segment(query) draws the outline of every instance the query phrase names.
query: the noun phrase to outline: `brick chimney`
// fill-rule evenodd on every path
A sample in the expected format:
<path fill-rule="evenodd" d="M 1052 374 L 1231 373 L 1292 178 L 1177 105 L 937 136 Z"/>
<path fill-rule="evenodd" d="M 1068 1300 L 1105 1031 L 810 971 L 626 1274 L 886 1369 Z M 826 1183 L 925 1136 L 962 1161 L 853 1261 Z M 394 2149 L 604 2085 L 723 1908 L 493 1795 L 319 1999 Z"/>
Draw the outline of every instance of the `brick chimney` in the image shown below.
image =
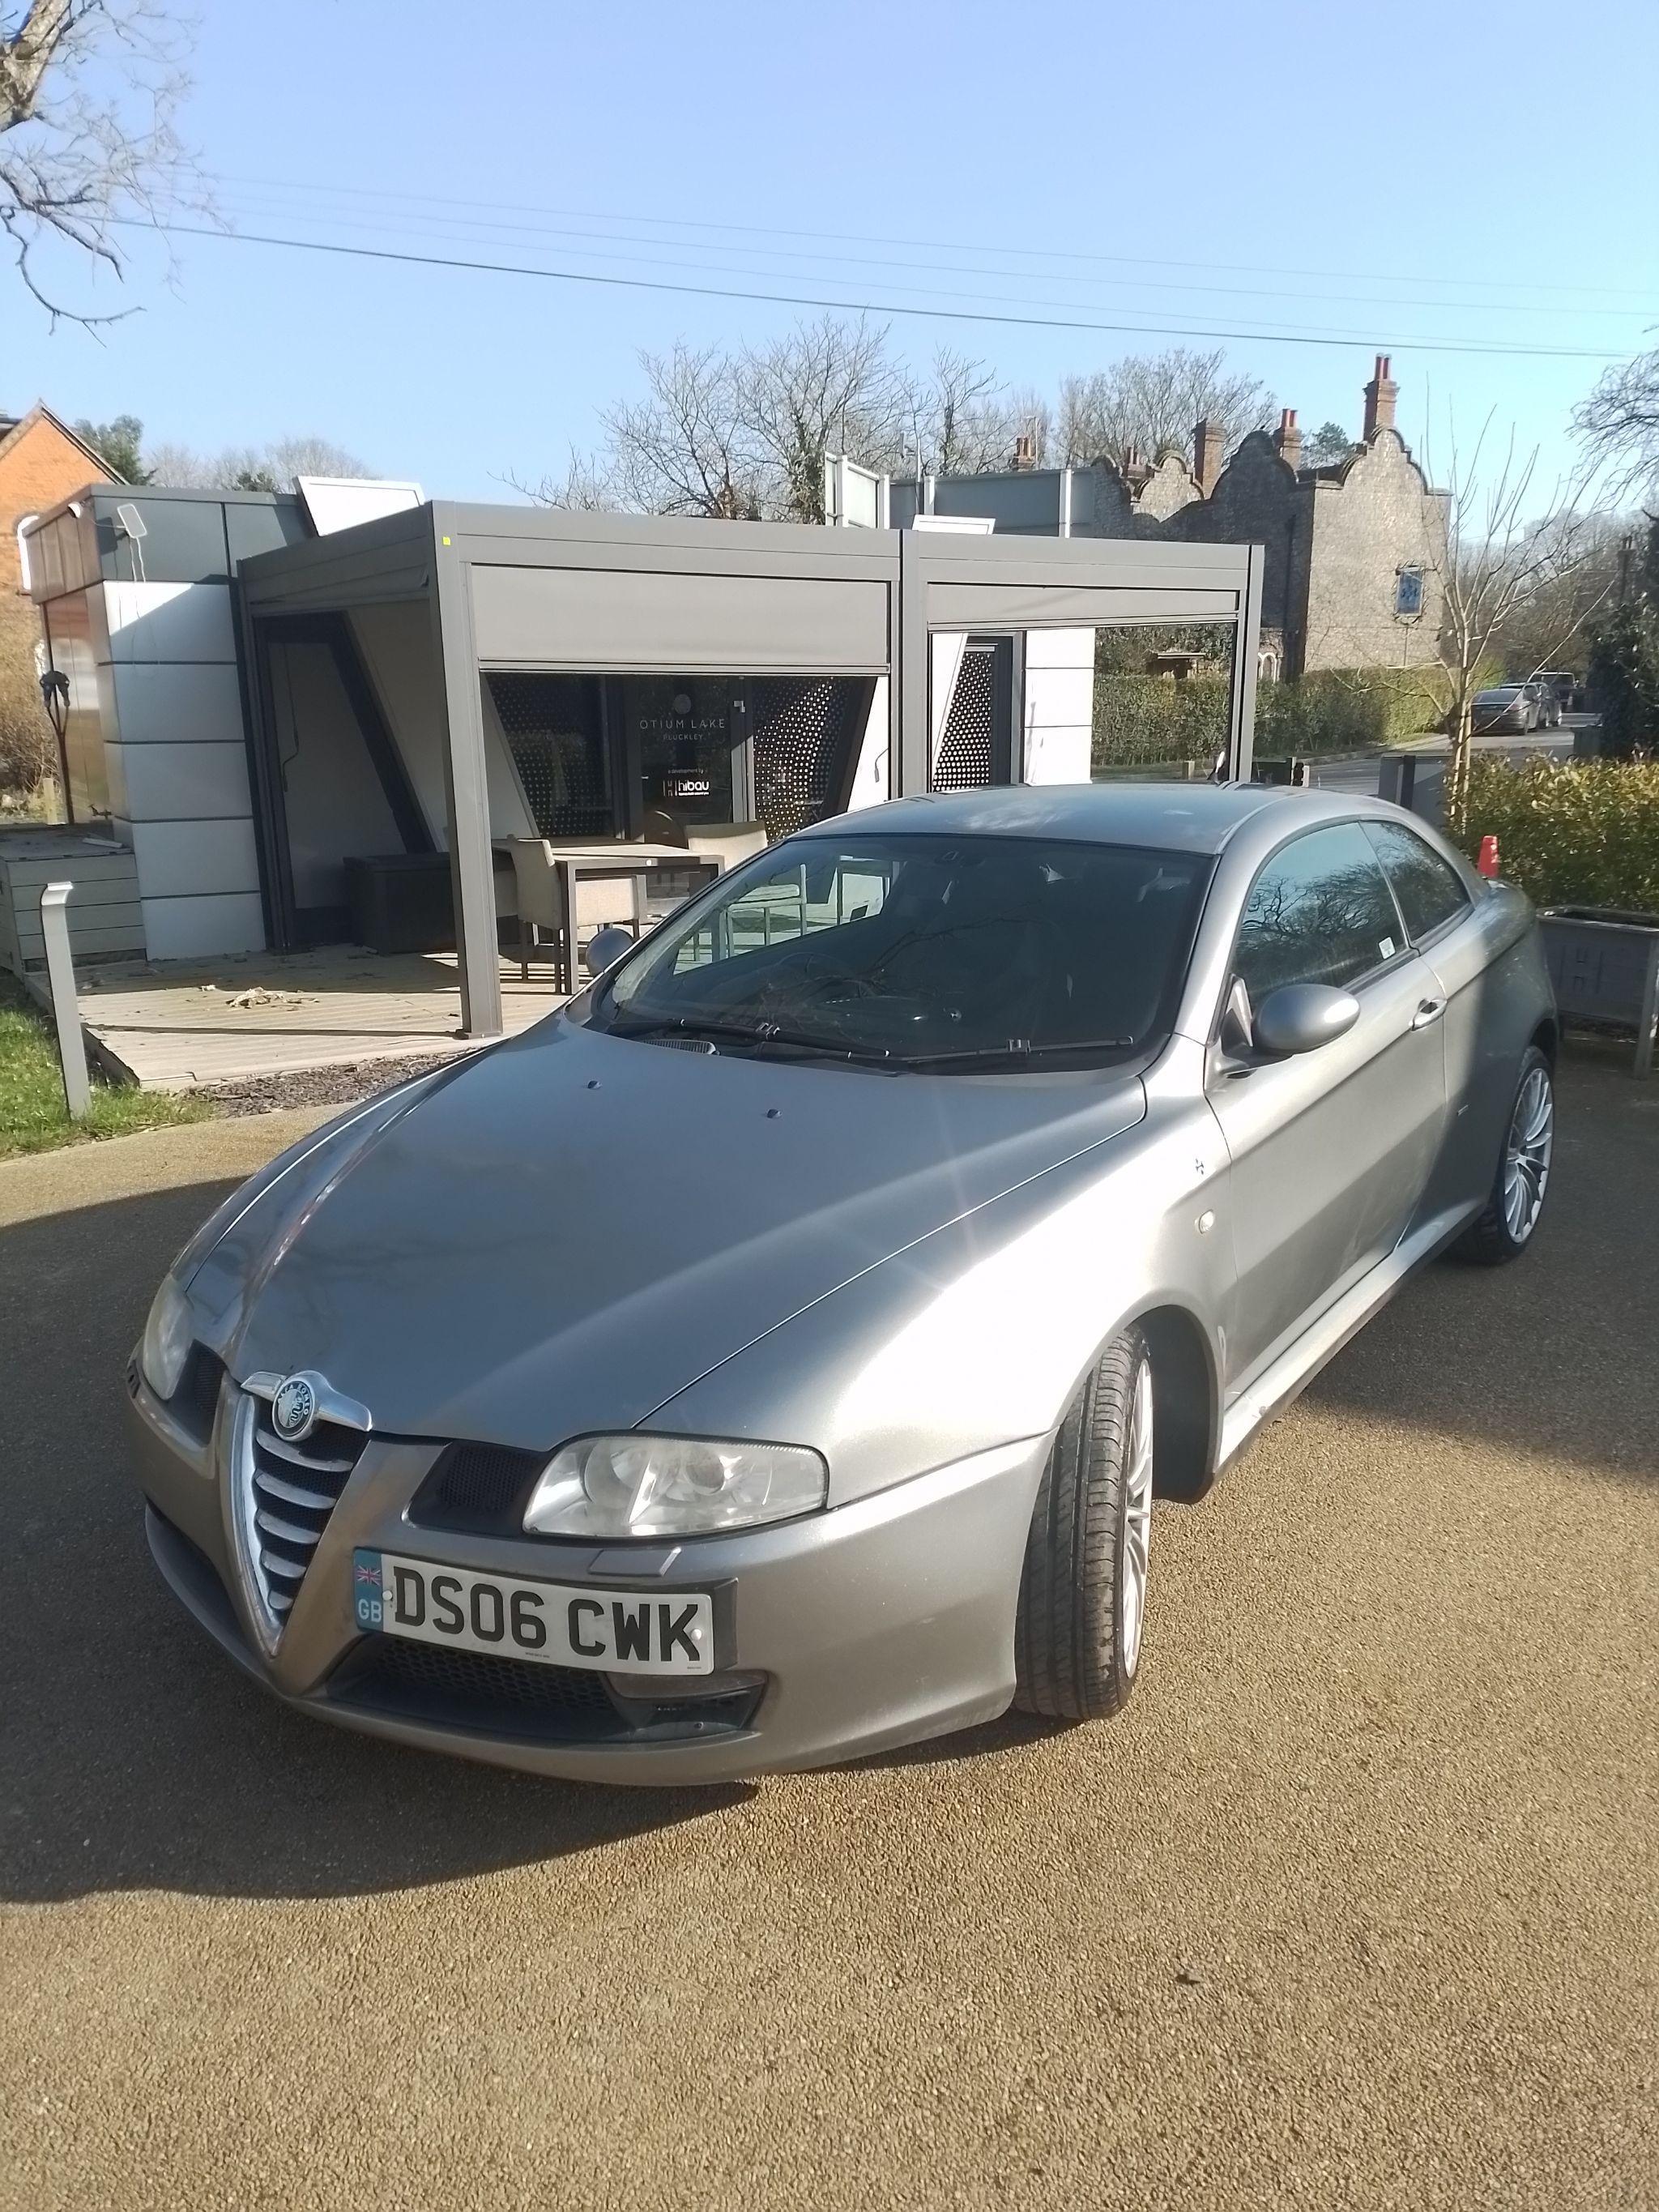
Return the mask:
<path fill-rule="evenodd" d="M 1376 356 L 1374 377 L 1364 387 L 1365 405 L 1364 434 L 1365 441 L 1370 442 L 1380 429 L 1394 429 L 1398 386 L 1390 377 L 1390 356 L 1380 354 Z"/>
<path fill-rule="evenodd" d="M 1023 472 L 1034 471 L 1036 464 L 1036 442 L 1034 433 L 1023 431 L 1017 434 L 1012 465 L 1013 471 Z"/>
<path fill-rule="evenodd" d="M 1201 419 L 1195 426 L 1194 434 L 1194 471 L 1201 495 L 1207 497 L 1213 490 L 1221 471 L 1224 441 L 1221 427 Z"/>
<path fill-rule="evenodd" d="M 1280 421 L 1274 435 L 1274 446 L 1281 459 L 1293 470 L 1298 469 L 1301 464 L 1303 437 L 1297 424 L 1296 410 L 1288 408 L 1282 410 Z"/>

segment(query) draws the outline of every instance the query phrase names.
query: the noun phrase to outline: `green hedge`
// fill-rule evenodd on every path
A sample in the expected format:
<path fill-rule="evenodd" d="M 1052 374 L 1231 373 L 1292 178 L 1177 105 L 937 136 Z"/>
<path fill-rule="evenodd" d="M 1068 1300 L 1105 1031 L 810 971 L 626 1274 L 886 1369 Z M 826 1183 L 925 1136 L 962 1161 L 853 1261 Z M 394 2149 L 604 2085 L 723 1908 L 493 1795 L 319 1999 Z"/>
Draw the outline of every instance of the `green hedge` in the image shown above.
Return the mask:
<path fill-rule="evenodd" d="M 1448 703 L 1447 688 L 1438 669 L 1321 671 L 1297 679 L 1258 686 L 1255 750 L 1265 757 L 1370 751 L 1441 726 Z"/>
<path fill-rule="evenodd" d="M 1468 830 L 1461 842 L 1473 858 L 1485 834 L 1498 836 L 1501 872 L 1541 905 L 1591 904 L 1659 913 L 1659 763 L 1627 763 L 1596 760 L 1559 763 L 1539 759 L 1516 770 L 1498 759 L 1476 755 L 1471 765 Z"/>
<path fill-rule="evenodd" d="M 1164 676 L 1099 674 L 1095 682 L 1093 723 L 1093 768 L 1097 775 L 1109 769 L 1170 762 L 1212 759 L 1227 741 L 1229 686 L 1225 678 L 1197 676 L 1178 682 Z"/>
<path fill-rule="evenodd" d="M 1445 691 L 1437 670 L 1322 672 L 1296 680 L 1261 684 L 1257 691 L 1255 750 L 1265 758 L 1374 752 L 1397 740 L 1437 726 L 1445 711 Z M 1095 683 L 1093 765 L 1096 773 L 1159 763 L 1211 759 L 1226 741 L 1229 686 L 1225 677 L 1198 675 L 1184 679 L 1100 671 Z"/>

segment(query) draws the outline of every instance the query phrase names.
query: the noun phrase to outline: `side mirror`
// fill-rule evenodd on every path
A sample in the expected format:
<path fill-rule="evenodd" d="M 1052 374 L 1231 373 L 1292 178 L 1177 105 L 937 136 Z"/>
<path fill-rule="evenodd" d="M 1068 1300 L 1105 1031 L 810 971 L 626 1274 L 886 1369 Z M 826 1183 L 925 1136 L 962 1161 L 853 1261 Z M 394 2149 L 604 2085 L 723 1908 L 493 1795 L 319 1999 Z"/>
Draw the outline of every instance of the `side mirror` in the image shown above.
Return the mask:
<path fill-rule="evenodd" d="M 610 925 L 599 930 L 586 949 L 584 958 L 590 975 L 597 978 L 613 967 L 635 949 L 635 939 L 628 929 L 619 925 Z"/>
<path fill-rule="evenodd" d="M 1327 985 L 1292 983 L 1272 991 L 1255 1012 L 1254 1042 L 1256 1050 L 1276 1058 L 1314 1051 L 1346 1034 L 1359 1018 L 1360 1006 L 1352 995 Z"/>

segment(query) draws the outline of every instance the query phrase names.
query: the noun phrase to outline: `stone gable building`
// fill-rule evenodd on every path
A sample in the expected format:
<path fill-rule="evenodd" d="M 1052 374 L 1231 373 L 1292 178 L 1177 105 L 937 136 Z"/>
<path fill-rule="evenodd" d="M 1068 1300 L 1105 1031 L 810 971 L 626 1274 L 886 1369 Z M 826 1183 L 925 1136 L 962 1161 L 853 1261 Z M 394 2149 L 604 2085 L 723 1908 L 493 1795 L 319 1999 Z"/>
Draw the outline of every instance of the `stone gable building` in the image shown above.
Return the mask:
<path fill-rule="evenodd" d="M 1148 461 L 1135 454 L 1055 471 L 1024 468 L 890 483 L 890 520 L 902 527 L 921 514 L 992 518 L 999 533 L 1261 544 L 1265 550 L 1262 612 L 1263 673 L 1271 677 L 1332 669 L 1424 666 L 1437 660 L 1449 495 L 1431 487 L 1395 426 L 1397 392 L 1388 356 L 1379 356 L 1365 391 L 1363 432 L 1348 454 L 1333 465 L 1304 466 L 1295 410 L 1285 410 L 1274 433 L 1251 432 L 1224 466 L 1221 428 L 1202 421 L 1195 426 L 1193 457 L 1169 447 Z"/>

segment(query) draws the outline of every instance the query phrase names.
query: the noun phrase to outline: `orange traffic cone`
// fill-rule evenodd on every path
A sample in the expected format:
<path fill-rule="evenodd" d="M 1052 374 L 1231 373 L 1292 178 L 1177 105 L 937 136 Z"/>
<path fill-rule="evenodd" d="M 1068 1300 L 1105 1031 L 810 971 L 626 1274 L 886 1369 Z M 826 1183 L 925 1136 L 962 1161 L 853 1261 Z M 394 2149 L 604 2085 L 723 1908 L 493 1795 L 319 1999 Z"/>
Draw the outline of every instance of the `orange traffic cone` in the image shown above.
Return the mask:
<path fill-rule="evenodd" d="M 1480 838 L 1477 860 L 1478 872 L 1483 876 L 1490 878 L 1498 877 L 1500 871 L 1498 840 L 1495 834 L 1486 834 Z"/>

